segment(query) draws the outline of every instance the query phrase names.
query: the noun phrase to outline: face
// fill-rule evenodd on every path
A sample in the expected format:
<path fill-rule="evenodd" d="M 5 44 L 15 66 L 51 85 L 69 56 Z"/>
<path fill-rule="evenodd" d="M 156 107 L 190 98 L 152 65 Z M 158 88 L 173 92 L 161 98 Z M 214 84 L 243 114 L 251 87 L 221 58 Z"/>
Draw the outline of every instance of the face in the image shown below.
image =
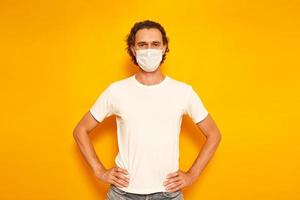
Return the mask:
<path fill-rule="evenodd" d="M 141 29 L 138 31 L 137 32 L 135 36 L 135 43 L 133 47 L 131 47 L 131 49 L 134 55 L 136 56 L 135 50 L 145 49 L 149 48 L 158 49 L 163 49 L 163 54 L 164 54 L 166 49 L 166 45 L 163 45 L 162 37 L 161 33 L 158 29 L 154 28 L 147 29 L 145 28 L 146 29 Z"/>

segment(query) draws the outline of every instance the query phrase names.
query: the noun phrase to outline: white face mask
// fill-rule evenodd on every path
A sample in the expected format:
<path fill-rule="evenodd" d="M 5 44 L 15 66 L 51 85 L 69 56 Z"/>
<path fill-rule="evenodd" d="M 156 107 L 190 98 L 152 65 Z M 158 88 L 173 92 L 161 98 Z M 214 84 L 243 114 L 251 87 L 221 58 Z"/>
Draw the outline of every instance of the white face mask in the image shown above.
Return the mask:
<path fill-rule="evenodd" d="M 141 50 L 136 50 L 136 58 L 137 62 L 142 69 L 147 72 L 152 72 L 156 70 L 159 66 L 160 62 L 162 61 L 163 51 L 162 49 L 143 49 Z"/>

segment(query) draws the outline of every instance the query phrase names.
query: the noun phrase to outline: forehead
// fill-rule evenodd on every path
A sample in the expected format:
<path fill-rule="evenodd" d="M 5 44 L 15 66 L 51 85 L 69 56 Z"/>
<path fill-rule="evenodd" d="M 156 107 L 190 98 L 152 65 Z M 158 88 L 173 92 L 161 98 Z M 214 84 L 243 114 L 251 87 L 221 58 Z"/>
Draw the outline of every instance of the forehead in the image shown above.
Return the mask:
<path fill-rule="evenodd" d="M 138 30 L 135 36 L 135 40 L 136 44 L 138 42 L 144 41 L 145 42 L 149 42 L 158 41 L 162 42 L 162 37 L 161 33 L 158 29 L 154 28 L 147 29 L 146 28 Z"/>

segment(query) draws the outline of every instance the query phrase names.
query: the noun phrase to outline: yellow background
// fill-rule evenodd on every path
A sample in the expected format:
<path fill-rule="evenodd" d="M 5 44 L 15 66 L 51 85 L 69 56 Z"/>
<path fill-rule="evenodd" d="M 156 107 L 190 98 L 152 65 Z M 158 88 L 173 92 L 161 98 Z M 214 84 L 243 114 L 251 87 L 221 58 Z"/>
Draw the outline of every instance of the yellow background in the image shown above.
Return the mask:
<path fill-rule="evenodd" d="M 163 72 L 177 79 L 192 84 L 220 128 L 223 138 L 213 158 L 195 183 L 191 187 L 184 189 L 184 197 L 188 200 L 206 199 L 213 200 L 259 200 L 300 199 L 300 165 L 299 124 L 300 98 L 299 93 L 300 5 L 299 1 L 276 1 L 267 0 L 239 1 L 235 0 L 221 1 L 170 1 L 103 1 L 89 0 L 85 1 L 31 0 L 26 1 L 2 0 L 0 4 L 1 116 L 1 131 L 0 150 L 1 154 L 0 191 L 0 199 L 21 199 L 40 200 L 83 199 L 88 200 L 105 199 L 107 185 L 97 180 L 81 155 L 72 135 L 73 128 L 103 90 L 110 82 L 124 78 L 137 71 L 137 67 L 132 64 L 125 50 L 125 38 L 134 23 L 146 19 L 158 21 L 164 26 L 170 39 L 170 51 L 162 68 Z M 115 117 L 110 117 L 97 127 L 91 136 L 98 155 L 107 168 L 112 166 L 117 152 Z M 203 136 L 192 123 L 189 117 L 184 117 L 180 143 L 180 164 L 182 170 L 188 170 L 205 140 Z"/>

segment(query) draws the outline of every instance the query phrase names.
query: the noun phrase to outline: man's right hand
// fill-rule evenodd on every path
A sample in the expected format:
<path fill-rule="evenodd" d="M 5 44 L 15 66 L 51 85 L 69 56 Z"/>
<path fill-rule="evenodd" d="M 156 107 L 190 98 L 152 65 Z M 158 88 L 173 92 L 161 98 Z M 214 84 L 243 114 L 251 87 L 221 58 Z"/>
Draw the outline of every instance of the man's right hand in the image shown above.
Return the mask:
<path fill-rule="evenodd" d="M 121 168 L 117 166 L 115 166 L 111 168 L 107 170 L 108 169 L 100 170 L 95 170 L 94 172 L 97 178 L 104 182 L 112 184 L 119 187 L 127 187 L 129 183 L 129 178 L 125 176 L 129 175 L 128 174 L 128 171 L 125 169 Z"/>

